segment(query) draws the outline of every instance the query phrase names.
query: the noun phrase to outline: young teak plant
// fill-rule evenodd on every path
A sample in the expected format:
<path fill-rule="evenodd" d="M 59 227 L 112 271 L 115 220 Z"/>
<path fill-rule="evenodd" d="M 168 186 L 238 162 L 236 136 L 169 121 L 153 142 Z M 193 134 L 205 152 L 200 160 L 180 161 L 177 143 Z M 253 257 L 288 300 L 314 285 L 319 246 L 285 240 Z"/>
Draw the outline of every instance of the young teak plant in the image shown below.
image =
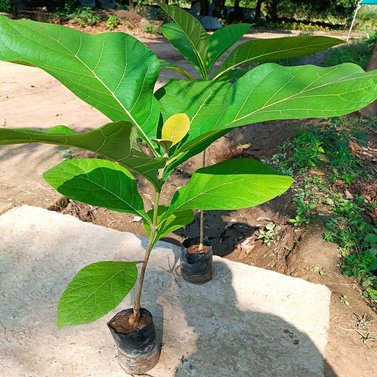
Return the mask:
<path fill-rule="evenodd" d="M 342 40 L 323 36 L 308 36 L 288 37 L 258 40 L 252 39 L 239 45 L 225 58 L 217 72 L 211 72 L 218 61 L 224 53 L 237 43 L 250 28 L 251 24 L 232 24 L 217 30 L 212 34 L 208 34 L 199 21 L 189 13 L 178 7 L 160 4 L 160 6 L 174 22 L 162 25 L 160 29 L 162 33 L 180 53 L 184 59 L 194 67 L 202 80 L 208 80 L 227 81 L 237 79 L 249 71 L 240 67 L 258 63 L 273 62 L 277 60 L 303 56 L 318 52 L 342 43 Z M 189 73 L 169 62 L 160 60 L 161 68 L 170 68 L 191 80 L 195 79 Z"/>
<path fill-rule="evenodd" d="M 203 81 L 171 80 L 154 94 L 154 88 L 160 69 L 160 62 L 148 48 L 134 38 L 124 33 L 110 33 L 90 35 L 66 27 L 23 20 L 15 21 L 0 17 L 0 60 L 39 67 L 53 76 L 80 98 L 110 118 L 111 122 L 89 132 L 78 133 L 66 126 L 59 125 L 44 131 L 23 128 L 17 129 L 0 128 L 0 144 L 13 144 L 38 142 L 77 147 L 95 152 L 108 159 L 74 159 L 65 161 L 45 173 L 43 178 L 61 193 L 72 199 L 118 211 L 135 214 L 142 217 L 148 236 L 148 243 L 143 261 L 97 262 L 80 270 L 63 294 L 58 306 L 58 326 L 76 325 L 96 320 L 118 305 L 138 281 L 133 310 L 133 322 L 136 329 L 140 314 L 140 303 L 145 271 L 153 246 L 162 236 L 192 222 L 194 210 L 233 210 L 255 206 L 270 200 L 286 191 L 292 183 L 292 178 L 280 174 L 261 162 L 243 158 L 226 161 L 197 170 L 185 186 L 178 189 L 167 206 L 160 206 L 160 195 L 170 175 L 178 165 L 202 151 L 214 141 L 236 127 L 269 120 L 337 116 L 352 112 L 377 99 L 377 71 L 365 72 L 356 65 L 346 64 L 328 68 L 311 66 L 283 67 L 276 64 L 263 64 L 247 72 L 232 83 L 220 80 L 232 71 L 233 58 L 216 73 L 216 80 L 207 81 L 210 68 L 223 51 L 226 39 L 220 30 L 215 38 L 201 35 L 195 40 L 189 37 L 190 42 L 200 50 L 200 56 L 191 56 L 203 76 Z M 130 171 L 144 177 L 153 185 L 155 192 L 152 208 L 145 208 L 134 176 Z M 192 33 L 196 33 L 195 25 L 191 25 Z"/>
<path fill-rule="evenodd" d="M 225 52 L 231 48 L 250 28 L 251 24 L 237 24 L 229 25 L 209 35 L 198 20 L 189 13 L 178 7 L 161 4 L 161 7 L 174 22 L 162 25 L 161 30 L 163 34 L 180 53 L 185 60 L 192 65 L 199 75 L 199 80 L 231 81 L 241 77 L 246 73 L 245 66 L 268 62 L 311 54 L 344 42 L 338 39 L 319 36 L 302 36 L 257 40 L 253 39 L 238 45 L 223 62 L 217 72 L 212 72 L 214 67 Z M 171 63 L 160 60 L 161 68 L 169 68 L 181 74 L 190 80 L 196 80 L 189 73 Z M 200 211 L 199 226 L 199 250 L 203 249 L 204 229 L 204 218 L 203 211 Z M 206 151 L 204 148 L 202 159 L 202 167 L 206 167 Z"/>

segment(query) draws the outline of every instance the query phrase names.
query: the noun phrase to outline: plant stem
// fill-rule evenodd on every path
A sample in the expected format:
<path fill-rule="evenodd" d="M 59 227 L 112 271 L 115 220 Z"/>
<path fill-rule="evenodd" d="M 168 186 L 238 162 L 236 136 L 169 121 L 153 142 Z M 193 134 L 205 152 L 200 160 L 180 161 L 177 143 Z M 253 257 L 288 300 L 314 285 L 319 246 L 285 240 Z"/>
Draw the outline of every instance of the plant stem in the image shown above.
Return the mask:
<path fill-rule="evenodd" d="M 200 241 L 199 246 L 199 250 L 203 250 L 204 244 L 203 246 L 204 238 L 204 213 L 202 209 L 200 212 L 200 225 L 199 223 L 200 231 L 199 237 Z"/>
<path fill-rule="evenodd" d="M 199 211 L 200 215 L 199 226 L 199 250 L 203 250 L 204 244 L 203 246 L 204 238 L 204 212 L 205 211 L 201 210 Z M 202 154 L 202 167 L 206 167 L 206 149 L 205 149 Z"/>
<path fill-rule="evenodd" d="M 134 325 L 136 328 L 140 318 L 141 300 L 141 296 L 145 274 L 150 255 L 154 244 L 157 227 L 157 222 L 159 203 L 160 195 L 160 191 L 156 191 L 155 195 L 153 211 L 153 218 L 149 237 L 144 256 L 144 258 L 138 280 L 138 286 L 135 297 L 134 301 L 133 312 L 132 316 L 130 318 L 130 325 Z"/>

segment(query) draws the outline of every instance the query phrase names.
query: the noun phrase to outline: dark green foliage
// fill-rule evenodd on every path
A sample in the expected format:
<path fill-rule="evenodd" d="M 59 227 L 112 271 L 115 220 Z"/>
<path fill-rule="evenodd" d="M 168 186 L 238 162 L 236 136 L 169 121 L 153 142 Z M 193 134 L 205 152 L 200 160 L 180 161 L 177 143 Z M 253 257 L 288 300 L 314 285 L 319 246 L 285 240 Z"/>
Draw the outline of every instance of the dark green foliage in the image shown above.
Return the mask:
<path fill-rule="evenodd" d="M 372 47 L 364 42 L 357 42 L 337 47 L 329 51 L 328 55 L 326 56 L 325 63 L 326 66 L 331 66 L 343 63 L 348 62 L 360 65 L 363 69 L 367 68 L 372 52 Z"/>
<path fill-rule="evenodd" d="M 11 4 L 9 0 L 0 0 L 0 12 L 5 12 L 5 13 L 10 11 L 11 9 Z"/>
<path fill-rule="evenodd" d="M 98 14 L 93 11 L 90 7 L 77 7 L 75 2 L 67 2 L 64 7 L 63 11 L 58 12 L 56 15 L 62 22 L 66 22 L 72 20 L 78 22 L 82 27 L 89 26 L 94 26 L 100 22 L 100 18 Z"/>
<path fill-rule="evenodd" d="M 257 3 L 263 4 L 268 18 L 273 21 L 280 17 L 285 17 L 309 20 L 314 19 L 325 19 L 331 16 L 346 20 L 351 18 L 356 7 L 358 0 L 336 0 L 338 1 L 328 0 L 311 1 L 301 0 L 259 0 Z"/>
<path fill-rule="evenodd" d="M 77 21 L 80 25 L 81 26 L 93 26 L 99 23 L 100 21 L 100 17 L 89 7 L 82 7 L 78 8 L 77 8 L 73 14 L 73 20 Z"/>
<path fill-rule="evenodd" d="M 66 0 L 64 6 L 63 11 L 68 14 L 71 14 L 75 12 L 75 11 L 78 7 L 78 1 L 74 0 Z"/>

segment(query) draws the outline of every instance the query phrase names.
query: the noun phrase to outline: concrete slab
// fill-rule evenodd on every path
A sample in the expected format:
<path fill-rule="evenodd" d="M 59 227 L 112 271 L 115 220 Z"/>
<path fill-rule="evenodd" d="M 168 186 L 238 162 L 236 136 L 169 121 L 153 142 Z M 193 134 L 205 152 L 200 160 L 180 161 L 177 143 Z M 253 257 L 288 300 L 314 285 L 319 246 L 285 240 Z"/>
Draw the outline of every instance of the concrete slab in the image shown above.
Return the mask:
<path fill-rule="evenodd" d="M 150 372 L 150 376 L 159 377 L 185 376 L 208 377 L 250 376 L 257 377 L 318 377 L 324 375 L 324 353 L 326 344 L 330 293 L 327 288 L 273 272 L 218 258 L 214 259 L 214 280 L 201 286 L 192 286 L 173 273 L 179 258 L 179 250 L 170 244 L 159 243 L 152 256 L 146 278 L 143 303 L 153 314 L 163 347 L 159 364 Z M 0 321 L 1 328 L 0 355 L 0 377 L 58 377 L 62 376 L 99 377 L 120 377 L 125 375 L 117 364 L 115 346 L 105 324 L 117 310 L 92 324 L 58 330 L 55 325 L 56 307 L 59 297 L 75 273 L 86 264 L 101 260 L 140 259 L 146 242 L 132 234 L 119 232 L 80 221 L 74 218 L 34 207 L 23 206 L 9 211 L 0 216 Z M 118 309 L 130 307 L 130 298 L 126 298 Z"/>

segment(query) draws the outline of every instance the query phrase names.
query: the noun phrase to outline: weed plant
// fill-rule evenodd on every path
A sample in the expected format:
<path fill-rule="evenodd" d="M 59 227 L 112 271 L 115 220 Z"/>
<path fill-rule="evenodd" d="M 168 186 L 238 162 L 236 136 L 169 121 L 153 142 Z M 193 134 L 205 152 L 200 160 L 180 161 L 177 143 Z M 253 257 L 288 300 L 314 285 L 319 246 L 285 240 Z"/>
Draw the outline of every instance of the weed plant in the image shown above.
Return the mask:
<path fill-rule="evenodd" d="M 356 120 L 333 118 L 329 120 L 322 120 L 318 126 L 311 125 L 300 135 L 280 148 L 280 153 L 274 155 L 270 162 L 286 173 L 296 176 L 298 182 L 294 188 L 293 202 L 296 206 L 296 213 L 294 218 L 290 220 L 295 226 L 301 226 L 309 224 L 312 218 L 317 215 L 326 217 L 325 225 L 328 230 L 324 235 L 325 241 L 338 243 L 342 261 L 340 266 L 344 274 L 358 280 L 363 288 L 363 294 L 370 299 L 377 301 L 377 223 L 374 215 L 377 204 L 376 199 L 369 201 L 363 196 L 351 193 L 353 185 L 358 181 L 371 182 L 373 178 L 373 171 L 367 164 L 353 154 L 349 142 L 354 142 L 361 146 L 365 146 L 365 135 L 362 130 L 366 123 L 361 120 Z"/>
<path fill-rule="evenodd" d="M 116 15 L 115 14 L 111 14 L 110 16 L 109 14 L 106 24 L 106 28 L 109 30 L 113 30 L 117 28 L 120 24 L 121 22 L 120 18 Z"/>
<path fill-rule="evenodd" d="M 280 235 L 281 227 L 273 222 L 269 222 L 264 226 L 260 226 L 258 229 L 258 235 L 257 239 L 263 240 L 263 244 L 270 248 L 271 244 L 275 244 L 280 238 Z"/>

